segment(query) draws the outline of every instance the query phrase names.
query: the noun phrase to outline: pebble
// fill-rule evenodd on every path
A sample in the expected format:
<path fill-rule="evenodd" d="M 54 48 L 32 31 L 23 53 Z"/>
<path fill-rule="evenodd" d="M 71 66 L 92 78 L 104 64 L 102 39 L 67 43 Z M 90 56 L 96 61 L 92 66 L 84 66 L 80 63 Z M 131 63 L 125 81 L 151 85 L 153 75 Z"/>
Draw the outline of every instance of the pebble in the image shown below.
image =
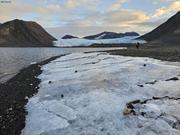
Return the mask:
<path fill-rule="evenodd" d="M 142 85 L 137 85 L 137 86 L 141 87 L 145 87 Z"/>
<path fill-rule="evenodd" d="M 53 82 L 51 81 L 47 82 L 50 84 Z"/>
<path fill-rule="evenodd" d="M 132 109 L 128 108 L 125 108 L 123 112 L 123 115 L 128 115 L 132 113 Z"/>
<path fill-rule="evenodd" d="M 178 124 L 174 127 L 179 130 L 180 130 L 180 124 Z"/>

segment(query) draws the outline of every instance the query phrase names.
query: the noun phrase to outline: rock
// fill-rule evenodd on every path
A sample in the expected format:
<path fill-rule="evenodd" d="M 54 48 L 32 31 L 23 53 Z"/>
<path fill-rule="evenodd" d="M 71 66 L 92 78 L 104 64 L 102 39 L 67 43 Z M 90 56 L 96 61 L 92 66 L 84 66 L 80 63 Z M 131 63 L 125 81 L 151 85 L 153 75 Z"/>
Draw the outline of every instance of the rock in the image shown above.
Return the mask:
<path fill-rule="evenodd" d="M 76 73 L 79 71 L 75 70 L 75 74 Z"/>
<path fill-rule="evenodd" d="M 137 85 L 137 86 L 141 87 L 145 87 L 142 85 Z"/>
<path fill-rule="evenodd" d="M 156 83 L 158 81 L 156 80 L 152 82 L 148 82 L 144 84 L 152 84 L 152 85 Z"/>
<path fill-rule="evenodd" d="M 126 107 L 123 112 L 123 115 L 128 115 L 132 113 L 134 111 L 131 109 Z"/>
<path fill-rule="evenodd" d="M 101 131 L 102 133 L 104 130 L 104 128 L 102 128 Z"/>
<path fill-rule="evenodd" d="M 64 96 L 65 95 L 61 94 L 61 98 L 64 98 Z"/>
<path fill-rule="evenodd" d="M 36 87 L 35 88 L 35 89 L 39 89 L 39 86 L 38 86 Z"/>
<path fill-rule="evenodd" d="M 50 84 L 53 82 L 51 81 L 47 82 Z"/>
<path fill-rule="evenodd" d="M 143 66 L 146 67 L 148 65 L 144 64 Z"/>
<path fill-rule="evenodd" d="M 176 81 L 180 79 L 178 77 L 174 77 L 166 80 L 167 81 Z"/>
<path fill-rule="evenodd" d="M 180 130 L 180 123 L 179 123 L 175 125 L 175 129 Z"/>

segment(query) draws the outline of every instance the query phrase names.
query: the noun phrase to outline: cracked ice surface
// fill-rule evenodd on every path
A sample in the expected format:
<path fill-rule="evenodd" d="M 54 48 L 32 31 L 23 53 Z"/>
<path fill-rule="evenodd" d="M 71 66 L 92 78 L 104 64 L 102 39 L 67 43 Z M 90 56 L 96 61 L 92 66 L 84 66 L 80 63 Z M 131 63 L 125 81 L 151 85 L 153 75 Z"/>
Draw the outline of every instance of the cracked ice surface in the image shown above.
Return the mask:
<path fill-rule="evenodd" d="M 27 107 L 28 114 L 26 118 L 26 125 L 22 132 L 22 135 L 171 135 L 176 135 L 180 134 L 180 130 L 175 129 L 170 126 L 166 120 L 150 117 L 144 117 L 140 115 L 135 116 L 131 115 L 127 116 L 122 115 L 127 102 L 139 99 L 141 100 L 151 98 L 154 96 L 165 96 L 180 97 L 180 81 L 164 81 L 172 77 L 178 76 L 180 73 L 180 64 L 178 63 L 163 62 L 158 60 L 147 58 L 141 58 L 117 56 L 113 56 L 106 53 L 74 53 L 57 59 L 42 67 L 43 73 L 38 77 L 42 80 L 39 91 L 34 97 L 30 98 Z M 173 103 L 168 103 L 168 108 L 164 107 L 166 103 L 162 101 L 163 104 L 153 102 L 146 108 L 151 111 L 156 112 L 164 111 L 170 113 L 174 116 L 179 117 L 180 107 L 179 101 L 173 101 Z M 155 81 L 153 80 L 158 80 L 154 85 L 145 83 Z M 140 84 L 145 87 L 136 86 Z M 52 83 L 48 84 L 50 80 Z"/>

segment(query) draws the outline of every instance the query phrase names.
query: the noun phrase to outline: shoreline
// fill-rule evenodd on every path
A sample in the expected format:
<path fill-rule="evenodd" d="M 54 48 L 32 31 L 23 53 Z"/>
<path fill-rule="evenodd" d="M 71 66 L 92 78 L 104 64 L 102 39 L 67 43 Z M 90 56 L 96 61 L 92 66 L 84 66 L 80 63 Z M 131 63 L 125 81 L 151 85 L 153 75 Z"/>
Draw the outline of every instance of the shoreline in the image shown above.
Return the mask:
<path fill-rule="evenodd" d="M 112 55 L 120 55 L 124 56 L 141 57 L 147 57 L 156 59 L 164 61 L 176 62 L 180 62 L 180 45 L 174 46 L 143 46 L 143 45 L 138 49 L 137 49 L 134 47 L 127 47 L 127 49 L 114 50 L 106 51 L 104 51 Z"/>
<path fill-rule="evenodd" d="M 61 56 L 55 56 L 36 64 L 33 64 L 25 68 L 24 68 L 17 74 L 9 80 L 7 82 L 0 84 L 0 92 L 1 90 L 0 97 L 0 134 L 3 135 L 11 134 L 14 135 L 19 135 L 21 134 L 21 130 L 24 128 L 25 124 L 25 117 L 27 113 L 24 107 L 27 103 L 29 98 L 31 97 L 38 92 L 39 87 L 38 86 L 41 81 L 41 80 L 36 77 L 42 73 L 41 66 L 42 66 L 64 55 L 59 55 Z"/>

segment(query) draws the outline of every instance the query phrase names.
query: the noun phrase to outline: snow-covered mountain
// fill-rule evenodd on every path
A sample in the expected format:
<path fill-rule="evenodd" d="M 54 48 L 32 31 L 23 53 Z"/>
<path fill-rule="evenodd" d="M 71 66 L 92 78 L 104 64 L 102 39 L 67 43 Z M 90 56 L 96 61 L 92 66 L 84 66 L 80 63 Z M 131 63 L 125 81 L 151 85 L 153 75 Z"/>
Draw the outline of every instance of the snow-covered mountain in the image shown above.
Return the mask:
<path fill-rule="evenodd" d="M 101 39 L 91 40 L 82 38 L 66 39 L 60 39 L 56 42 L 55 46 L 63 47 L 68 46 L 66 47 L 81 46 L 89 46 L 95 44 L 116 44 L 131 43 L 137 43 L 137 42 L 141 43 L 145 43 L 145 41 L 143 40 L 139 40 L 135 39 L 138 37 L 136 36 L 124 36 L 126 37 L 111 39 Z"/>
<path fill-rule="evenodd" d="M 123 33 L 109 32 L 104 32 L 94 35 L 92 35 L 84 37 L 86 39 L 96 40 L 101 39 L 108 39 L 121 38 L 127 36 L 139 36 L 139 34 L 135 32 L 129 32 Z"/>

